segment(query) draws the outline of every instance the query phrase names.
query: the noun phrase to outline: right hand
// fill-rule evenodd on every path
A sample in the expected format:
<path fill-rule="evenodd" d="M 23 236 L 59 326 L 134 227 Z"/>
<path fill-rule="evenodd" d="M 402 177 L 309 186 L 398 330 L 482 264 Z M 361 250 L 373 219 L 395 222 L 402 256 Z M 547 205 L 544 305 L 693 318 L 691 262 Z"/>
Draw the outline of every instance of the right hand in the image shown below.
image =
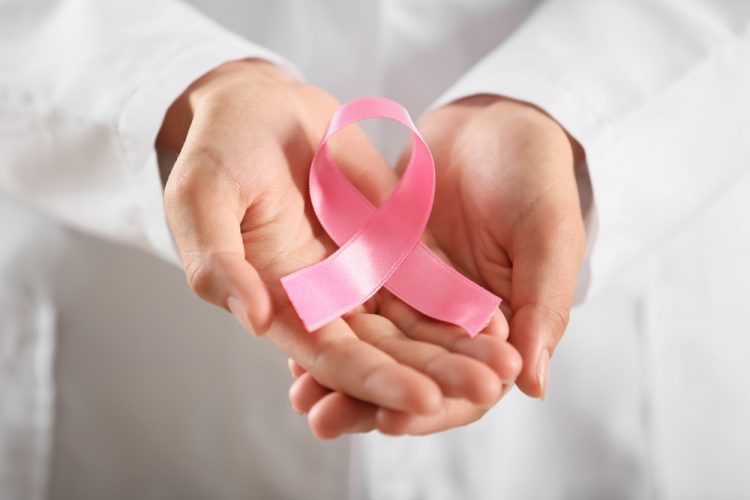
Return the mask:
<path fill-rule="evenodd" d="M 338 103 L 326 93 L 314 87 L 296 82 L 272 64 L 260 61 L 244 61 L 225 64 L 198 80 L 170 108 L 156 144 L 180 152 L 165 187 L 165 208 L 189 284 L 198 296 L 232 312 L 248 330 L 267 337 L 322 387 L 351 396 L 354 405 L 367 404 L 411 414 L 436 415 L 443 408 L 445 398 L 462 398 L 483 409 L 495 404 L 520 371 L 520 357 L 507 341 L 508 325 L 499 311 L 485 333 L 470 341 L 459 329 L 446 324 L 425 321 L 422 315 L 407 307 L 381 309 L 400 311 L 387 317 L 377 313 L 383 303 L 399 299 L 381 292 L 365 305 L 309 335 L 299 320 L 279 281 L 282 276 L 322 260 L 336 249 L 319 224 L 307 200 L 307 177 L 312 156 Z M 376 205 L 386 198 L 398 178 L 357 127 L 348 127 L 333 144 L 333 156 L 351 181 Z M 310 411 L 310 426 L 318 436 L 327 437 L 358 430 L 341 424 L 347 413 L 334 415 L 335 422 L 314 417 L 331 413 Z M 464 417 L 453 415 L 449 425 L 460 425 L 478 417 L 468 411 Z M 326 406 L 327 396 L 315 401 L 315 405 Z M 352 427 L 363 423 L 352 417 Z"/>

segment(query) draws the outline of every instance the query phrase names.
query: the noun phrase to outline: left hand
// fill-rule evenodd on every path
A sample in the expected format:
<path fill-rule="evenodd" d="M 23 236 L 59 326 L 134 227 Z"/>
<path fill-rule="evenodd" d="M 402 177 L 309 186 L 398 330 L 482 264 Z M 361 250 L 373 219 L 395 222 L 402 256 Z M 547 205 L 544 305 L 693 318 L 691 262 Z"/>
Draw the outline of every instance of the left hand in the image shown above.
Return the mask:
<path fill-rule="evenodd" d="M 437 191 L 429 228 L 439 246 L 460 270 L 504 299 L 503 309 L 510 322 L 509 340 L 521 354 L 523 365 L 516 384 L 531 397 L 544 397 L 547 385 L 549 359 L 567 327 L 576 281 L 585 246 L 585 234 L 573 166 L 582 154 L 580 148 L 554 120 L 533 106 L 495 96 L 474 96 L 448 105 L 429 114 L 420 124 L 420 130 L 431 148 L 437 167 Z M 376 428 L 389 434 L 434 432 L 442 428 L 430 425 L 428 418 L 382 410 L 339 394 L 338 405 L 317 406 L 318 399 L 330 392 L 291 362 L 290 367 L 297 380 L 290 390 L 290 400 L 299 411 L 310 411 L 313 418 L 346 421 L 349 427 L 342 426 L 342 432 L 352 429 L 364 431 Z M 348 407 L 356 408 L 360 423 L 353 426 L 344 416 Z"/>

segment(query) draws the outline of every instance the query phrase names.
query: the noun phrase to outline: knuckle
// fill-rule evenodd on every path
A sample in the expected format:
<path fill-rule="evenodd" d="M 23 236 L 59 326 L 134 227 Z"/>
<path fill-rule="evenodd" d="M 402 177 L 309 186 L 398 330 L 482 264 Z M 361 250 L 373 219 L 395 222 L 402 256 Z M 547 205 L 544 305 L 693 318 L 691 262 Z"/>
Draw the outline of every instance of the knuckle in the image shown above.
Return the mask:
<path fill-rule="evenodd" d="M 170 213 L 177 211 L 185 202 L 195 197 L 196 193 L 196 188 L 194 180 L 194 176 L 184 164 L 176 163 L 172 172 L 167 180 L 164 191 L 164 195 L 165 209 Z"/>
<path fill-rule="evenodd" d="M 353 352 L 353 347 L 351 339 L 345 338 L 339 338 L 327 342 L 318 350 L 313 359 L 309 372 L 313 374 L 321 383 L 334 389 L 341 385 L 330 377 L 332 367 L 336 366 L 338 362 L 344 359 L 351 359 Z"/>
<path fill-rule="evenodd" d="M 569 323 L 570 319 L 570 310 L 568 307 L 560 306 L 548 306 L 542 308 L 541 312 L 543 316 L 552 327 L 551 332 L 556 343 L 561 338 Z"/>
<path fill-rule="evenodd" d="M 185 266 L 185 272 L 188 284 L 194 293 L 205 300 L 210 300 L 213 294 L 214 271 L 213 258 L 209 257 L 191 259 Z"/>
<path fill-rule="evenodd" d="M 382 380 L 386 370 L 388 371 L 389 365 L 382 363 L 377 363 L 368 367 L 362 371 L 361 376 L 359 380 L 361 389 L 366 392 L 372 389 L 373 385 L 377 383 L 378 380 Z"/>
<path fill-rule="evenodd" d="M 181 203 L 187 200 L 195 199 L 213 185 L 216 180 L 224 180 L 226 173 L 221 166 L 222 162 L 220 156 L 212 147 L 203 145 L 193 145 L 188 148 L 184 148 L 177 160 L 167 180 L 165 187 L 165 202 L 171 205 L 175 203 Z"/>

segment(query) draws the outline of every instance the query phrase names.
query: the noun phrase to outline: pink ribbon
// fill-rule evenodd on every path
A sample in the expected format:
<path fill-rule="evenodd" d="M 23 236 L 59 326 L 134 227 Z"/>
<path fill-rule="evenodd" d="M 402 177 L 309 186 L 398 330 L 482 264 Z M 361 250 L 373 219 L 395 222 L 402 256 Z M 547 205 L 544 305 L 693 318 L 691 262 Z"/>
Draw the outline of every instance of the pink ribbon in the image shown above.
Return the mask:
<path fill-rule="evenodd" d="M 355 100 L 341 107 L 333 116 L 312 161 L 309 180 L 310 197 L 316 216 L 327 233 L 340 248 L 323 261 L 283 277 L 281 281 L 291 302 L 308 331 L 313 331 L 362 304 L 384 286 L 403 301 L 427 316 L 460 326 L 472 337 L 486 327 L 501 299 L 465 277 L 437 257 L 420 240 L 432 208 L 435 186 L 435 167 L 428 146 L 420 135 L 406 110 L 396 102 L 383 98 L 371 97 Z M 326 142 L 337 132 L 352 123 L 370 118 L 385 118 L 397 121 L 410 129 L 413 144 L 411 158 L 396 188 L 380 208 L 375 207 L 348 180 L 329 155 Z"/>

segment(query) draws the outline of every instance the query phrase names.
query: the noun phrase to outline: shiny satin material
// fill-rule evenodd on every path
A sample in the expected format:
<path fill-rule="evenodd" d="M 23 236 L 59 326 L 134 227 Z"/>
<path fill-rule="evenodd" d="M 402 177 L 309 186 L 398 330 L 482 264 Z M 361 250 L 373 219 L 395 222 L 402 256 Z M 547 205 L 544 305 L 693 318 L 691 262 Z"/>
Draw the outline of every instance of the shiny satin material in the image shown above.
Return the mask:
<path fill-rule="evenodd" d="M 309 185 L 311 201 L 319 221 L 328 234 L 341 248 L 323 261 L 283 277 L 281 281 L 296 311 L 309 331 L 313 331 L 365 302 L 384 286 L 402 300 L 427 316 L 460 326 L 473 337 L 487 325 L 500 302 L 498 297 L 471 281 L 446 264 L 420 241 L 432 208 L 435 186 L 435 169 L 431 153 L 405 108 L 393 101 L 377 97 L 357 99 L 345 105 L 334 114 L 312 162 Z M 371 118 L 385 118 L 397 121 L 412 131 L 412 156 L 397 187 L 380 208 L 374 207 L 349 181 L 328 154 L 326 143 L 336 132 L 355 122 Z"/>

